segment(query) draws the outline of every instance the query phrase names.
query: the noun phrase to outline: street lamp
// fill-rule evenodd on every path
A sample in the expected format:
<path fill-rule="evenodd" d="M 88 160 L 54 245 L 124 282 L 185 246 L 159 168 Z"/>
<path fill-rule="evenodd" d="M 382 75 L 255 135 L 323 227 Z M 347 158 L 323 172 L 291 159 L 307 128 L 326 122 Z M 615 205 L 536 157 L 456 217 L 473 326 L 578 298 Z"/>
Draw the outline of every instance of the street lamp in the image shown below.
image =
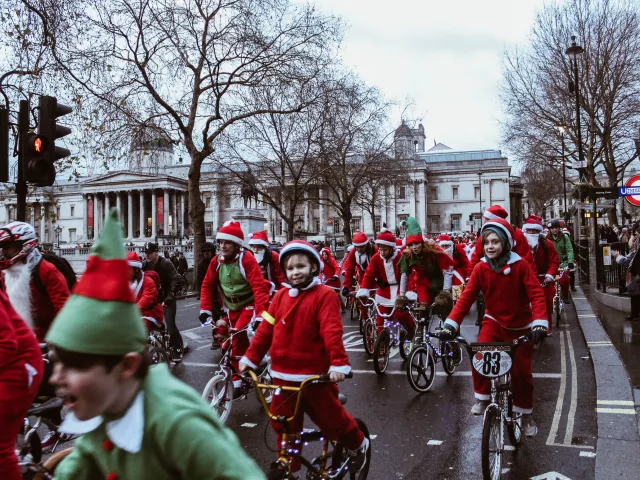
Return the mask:
<path fill-rule="evenodd" d="M 562 166 L 563 178 L 563 183 L 564 205 L 564 213 L 565 221 L 567 221 L 567 203 L 566 180 L 566 172 L 565 153 L 565 149 L 564 136 L 567 128 L 566 124 L 563 119 L 557 127 L 560 133 L 561 137 Z"/>
<path fill-rule="evenodd" d="M 60 249 L 60 235 L 63 229 L 59 224 L 54 230 L 56 234 L 57 238 L 58 249 L 59 247 Z"/>
<path fill-rule="evenodd" d="M 565 52 L 573 63 L 573 71 L 574 75 L 573 84 L 573 91 L 575 91 L 576 122 L 577 132 L 579 161 L 580 168 L 578 169 L 580 176 L 580 181 L 584 182 L 584 156 L 582 144 L 581 133 L 580 99 L 578 73 L 578 58 L 583 54 L 584 50 L 581 46 L 577 45 L 575 40 L 576 36 L 571 36 L 572 44 Z M 570 81 L 569 87 L 569 91 L 572 92 L 571 83 Z"/>
<path fill-rule="evenodd" d="M 483 174 L 484 173 L 480 170 L 478 171 L 479 183 L 479 204 L 480 220 L 482 223 L 482 213 L 483 215 L 482 208 L 482 183 L 481 178 Z M 478 228 L 479 232 L 480 228 Z"/>

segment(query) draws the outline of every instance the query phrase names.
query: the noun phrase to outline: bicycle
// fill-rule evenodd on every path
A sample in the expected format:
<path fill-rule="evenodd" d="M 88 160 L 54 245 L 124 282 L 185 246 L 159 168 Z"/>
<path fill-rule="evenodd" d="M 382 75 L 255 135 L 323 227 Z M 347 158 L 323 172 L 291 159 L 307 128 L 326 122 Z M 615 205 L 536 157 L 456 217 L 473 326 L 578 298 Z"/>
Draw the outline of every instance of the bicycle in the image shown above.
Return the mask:
<path fill-rule="evenodd" d="M 388 367 L 390 351 L 393 348 L 398 348 L 401 358 L 406 361 L 413 347 L 412 343 L 413 339 L 409 339 L 407 329 L 398 321 L 392 319 L 396 309 L 394 305 L 388 314 L 381 314 L 376 303 L 376 312 L 383 318 L 384 322 L 383 329 L 379 332 L 374 345 L 373 358 L 373 363 L 376 374 L 383 375 Z"/>
<path fill-rule="evenodd" d="M 218 369 L 214 372 L 212 377 L 207 383 L 202 393 L 202 399 L 206 401 L 222 423 L 226 422 L 231 412 L 233 401 L 243 399 L 253 388 L 253 382 L 244 374 L 240 372 L 234 364 L 240 357 L 232 355 L 232 348 L 240 334 L 247 332 L 249 325 L 243 329 L 229 328 L 229 337 L 221 344 L 222 356 L 218 364 Z M 259 374 L 262 383 L 270 385 L 272 381 L 268 368 L 268 361 L 263 360 Z M 241 382 L 240 387 L 234 387 L 234 379 Z"/>
<path fill-rule="evenodd" d="M 73 447 L 70 447 L 55 453 L 44 462 L 42 463 L 33 461 L 21 463 L 20 467 L 27 470 L 23 474 L 23 480 L 53 480 L 55 476 L 55 472 L 58 465 L 73 451 Z"/>
<path fill-rule="evenodd" d="M 478 374 L 490 378 L 491 382 L 491 400 L 484 413 L 481 451 L 483 480 L 496 480 L 500 478 L 502 471 L 502 456 L 505 450 L 504 429 L 506 424 L 508 436 L 512 444 L 517 450 L 523 439 L 522 414 L 513 412 L 510 372 L 517 347 L 522 343 L 532 340 L 528 333 L 510 342 L 469 343 L 462 337 L 456 338 L 467 350 L 473 367 Z"/>
<path fill-rule="evenodd" d="M 439 325 L 435 331 L 429 331 L 435 315 L 434 310 L 437 304 L 433 303 L 428 309 L 428 315 L 423 315 L 427 310 L 426 305 L 411 308 L 417 327 L 417 332 L 413 342 L 414 347 L 409 356 L 409 360 L 407 364 L 407 376 L 410 386 L 419 393 L 426 393 L 433 385 L 435 378 L 435 366 L 438 361 L 442 363 L 445 373 L 450 376 L 454 373 L 455 369 L 462 361 L 462 354 L 458 340 L 444 341 L 440 339 L 443 323 L 442 318 L 438 317 Z M 435 347 L 431 341 L 432 337 L 439 341 Z M 457 348 L 459 353 L 457 360 L 454 353 Z"/>
<path fill-rule="evenodd" d="M 366 303 L 358 298 L 358 302 L 361 302 L 363 307 L 367 308 L 367 317 L 363 324 L 362 329 L 363 344 L 366 352 L 369 355 L 373 355 L 375 350 L 374 346 L 378 335 L 376 319 L 376 305 L 374 299 L 368 298 L 370 301 Z"/>
<path fill-rule="evenodd" d="M 149 353 L 152 365 L 164 363 L 168 364 L 172 361 L 176 364 L 180 363 L 183 359 L 184 353 L 182 350 L 178 350 L 172 347 L 168 331 L 164 324 L 164 323 L 150 331 L 147 341 L 148 346 L 149 344 Z"/>
<path fill-rule="evenodd" d="M 564 269 L 560 270 L 558 275 L 555 276 L 555 294 L 553 300 L 553 318 L 555 319 L 556 327 L 560 328 L 561 319 L 562 320 L 566 319 L 565 304 L 562 298 L 561 286 L 560 285 L 560 280 L 563 276 L 569 272 L 569 268 L 565 267 Z"/>
<path fill-rule="evenodd" d="M 298 460 L 307 470 L 306 480 L 341 480 L 349 474 L 349 480 L 367 480 L 371 459 L 371 446 L 367 452 L 364 465 L 360 472 L 349 471 L 350 459 L 345 448 L 339 442 L 328 440 L 319 430 L 311 429 L 305 429 L 301 432 L 291 432 L 289 427 L 298 415 L 302 400 L 302 391 L 310 385 L 331 381 L 328 374 L 312 376 L 304 380 L 298 387 L 261 384 L 255 372 L 248 370 L 249 375 L 254 383 L 257 396 L 270 420 L 280 423 L 285 427 L 278 450 L 278 459 L 271 464 L 271 468 L 267 474 L 267 480 L 283 480 L 292 478 L 291 466 L 294 460 Z M 285 392 L 292 392 L 297 395 L 295 407 L 292 416 L 288 417 L 271 413 L 270 408 L 264 394 L 264 390 L 272 390 L 281 395 Z M 302 455 L 301 446 L 318 440 L 323 443 L 321 455 L 309 461 Z M 362 420 L 355 418 L 356 422 L 367 439 L 371 442 L 368 428 Z M 343 406 L 346 402 L 346 397 L 340 394 L 340 400 Z M 345 378 L 352 378 L 353 374 L 349 373 Z M 329 451 L 331 443 L 333 450 Z"/>

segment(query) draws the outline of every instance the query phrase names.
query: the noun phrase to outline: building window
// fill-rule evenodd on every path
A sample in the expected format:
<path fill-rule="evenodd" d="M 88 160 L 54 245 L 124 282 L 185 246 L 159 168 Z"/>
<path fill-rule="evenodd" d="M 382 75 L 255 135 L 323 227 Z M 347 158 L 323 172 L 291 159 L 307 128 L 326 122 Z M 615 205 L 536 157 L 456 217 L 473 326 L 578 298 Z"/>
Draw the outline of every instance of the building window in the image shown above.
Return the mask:
<path fill-rule="evenodd" d="M 61 210 L 59 206 L 57 207 L 56 208 L 56 218 L 61 218 Z"/>
<path fill-rule="evenodd" d="M 69 242 L 72 243 L 76 242 L 76 229 L 69 229 Z M 73 207 L 72 208 L 73 210 Z"/>
<path fill-rule="evenodd" d="M 374 233 L 376 234 L 380 232 L 381 228 L 381 218 L 380 216 L 376 216 L 374 222 Z"/>
<path fill-rule="evenodd" d="M 342 231 L 342 229 L 340 221 L 342 219 L 335 217 L 333 219 L 333 223 L 334 233 L 338 233 Z"/>
<path fill-rule="evenodd" d="M 478 233 L 482 226 L 482 215 L 474 215 L 473 219 L 474 223 L 474 230 Z"/>
<path fill-rule="evenodd" d="M 320 232 L 320 220 L 321 219 L 317 218 L 315 220 L 315 231 L 316 233 Z"/>
<path fill-rule="evenodd" d="M 406 199 L 406 187 L 404 186 L 400 186 L 399 191 L 399 199 L 403 200 Z"/>
<path fill-rule="evenodd" d="M 73 217 L 74 217 L 75 211 L 75 205 L 71 205 L 70 208 L 70 216 Z"/>
<path fill-rule="evenodd" d="M 205 222 L 205 236 L 208 237 L 212 237 L 213 235 L 213 226 L 212 222 Z"/>
<path fill-rule="evenodd" d="M 211 196 L 206 196 L 205 199 L 205 209 L 210 209 L 211 207 Z"/>
<path fill-rule="evenodd" d="M 228 194 L 227 193 L 224 197 L 224 202 L 225 208 L 231 208 L 231 196 Z"/>
<path fill-rule="evenodd" d="M 361 231 L 361 221 L 360 217 L 355 217 L 357 218 L 352 218 L 350 224 L 352 233 L 356 232 Z"/>
<path fill-rule="evenodd" d="M 13 217 L 14 211 L 13 207 L 9 207 L 8 210 L 8 222 L 12 222 L 13 221 Z"/>
<path fill-rule="evenodd" d="M 474 186 L 474 199 L 479 199 L 480 195 L 480 187 L 478 186 Z"/>
<path fill-rule="evenodd" d="M 308 191 L 308 199 L 311 200 L 317 201 L 319 196 L 319 190 L 317 186 L 312 186 L 314 187 L 310 187 Z"/>
<path fill-rule="evenodd" d="M 452 196 L 453 200 L 458 200 L 458 193 L 459 189 L 457 186 L 453 186 L 455 187 L 452 187 Z"/>
<path fill-rule="evenodd" d="M 284 221 L 280 220 L 277 220 L 277 234 L 279 235 L 283 235 L 284 225 Z"/>
<path fill-rule="evenodd" d="M 429 219 L 430 223 L 429 232 L 432 233 L 439 233 L 440 231 L 440 217 L 438 216 L 430 216 Z"/>
<path fill-rule="evenodd" d="M 451 218 L 451 227 L 452 231 L 460 231 L 461 229 L 461 215 L 452 215 Z"/>
<path fill-rule="evenodd" d="M 438 200 L 438 191 L 437 187 L 433 187 L 429 189 L 431 200 Z"/>

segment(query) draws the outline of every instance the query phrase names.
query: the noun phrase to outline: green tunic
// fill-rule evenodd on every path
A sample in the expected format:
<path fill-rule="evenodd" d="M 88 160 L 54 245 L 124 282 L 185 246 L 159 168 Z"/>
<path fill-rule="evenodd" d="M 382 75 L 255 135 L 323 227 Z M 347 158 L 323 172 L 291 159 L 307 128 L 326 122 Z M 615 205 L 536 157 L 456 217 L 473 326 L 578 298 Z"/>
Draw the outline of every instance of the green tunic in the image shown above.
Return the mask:
<path fill-rule="evenodd" d="M 235 435 L 221 424 L 194 390 L 171 375 L 165 364 L 151 368 L 143 384 L 144 400 L 144 430 L 140 452 L 130 453 L 108 442 L 104 423 L 94 430 L 80 437 L 76 442 L 74 451 L 56 469 L 55 480 L 87 480 L 113 478 L 119 480 L 184 480 L 188 479 L 235 480 L 264 480 L 264 475 L 242 449 Z"/>
<path fill-rule="evenodd" d="M 218 275 L 219 283 L 222 291 L 224 304 L 230 310 L 237 311 L 254 302 L 253 292 L 249 283 L 242 275 L 239 263 L 239 259 L 231 263 L 220 263 Z M 238 299 L 241 301 L 230 301 Z"/>

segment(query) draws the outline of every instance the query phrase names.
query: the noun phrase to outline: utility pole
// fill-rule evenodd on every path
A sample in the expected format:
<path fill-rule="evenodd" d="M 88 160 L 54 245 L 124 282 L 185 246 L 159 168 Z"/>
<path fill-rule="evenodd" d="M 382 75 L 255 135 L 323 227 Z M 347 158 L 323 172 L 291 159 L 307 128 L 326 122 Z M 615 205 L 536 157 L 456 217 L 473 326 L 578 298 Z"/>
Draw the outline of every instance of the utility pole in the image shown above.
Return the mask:
<path fill-rule="evenodd" d="M 25 175 L 25 143 L 29 130 L 29 124 L 30 104 L 28 100 L 21 100 L 19 104 L 18 129 L 18 161 L 16 189 L 17 203 L 17 211 L 16 220 L 26 222 L 26 207 L 27 185 Z"/>

